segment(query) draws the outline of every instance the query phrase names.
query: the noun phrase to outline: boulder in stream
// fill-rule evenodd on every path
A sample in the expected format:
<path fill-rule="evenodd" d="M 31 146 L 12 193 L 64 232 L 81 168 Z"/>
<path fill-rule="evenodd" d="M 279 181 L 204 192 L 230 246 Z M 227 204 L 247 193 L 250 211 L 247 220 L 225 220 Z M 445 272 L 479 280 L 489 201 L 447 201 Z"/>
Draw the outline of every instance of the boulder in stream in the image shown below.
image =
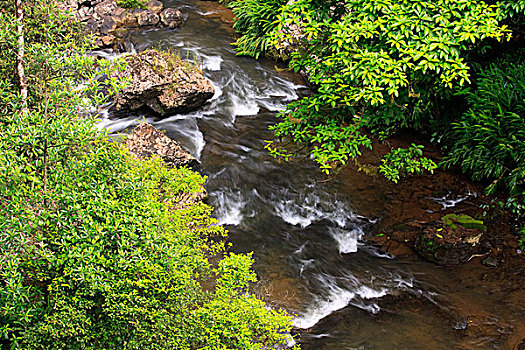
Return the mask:
<path fill-rule="evenodd" d="M 164 8 L 163 4 L 161 1 L 155 0 L 151 0 L 146 4 L 146 8 L 151 11 L 157 14 L 161 14 L 160 13 Z"/>
<path fill-rule="evenodd" d="M 415 250 L 423 257 L 440 265 L 448 266 L 455 265 L 468 261 L 474 254 L 478 253 L 480 241 L 486 230 L 486 226 L 481 221 L 464 214 L 459 215 L 453 214 L 449 214 L 442 217 L 440 221 L 430 225 L 424 229 L 422 234 L 416 239 L 415 246 Z"/>
<path fill-rule="evenodd" d="M 173 8 L 169 8 L 167 9 L 166 9 L 160 13 L 160 19 L 162 24 L 166 27 L 171 28 L 169 29 L 177 28 L 181 27 L 184 22 L 184 19 L 182 13 L 178 10 Z"/>
<path fill-rule="evenodd" d="M 130 85 L 116 97 L 116 107 L 117 111 L 128 110 L 136 110 L 143 107 L 148 107 L 159 115 L 188 112 L 197 109 L 206 103 L 214 94 L 214 88 L 198 68 L 190 63 L 184 61 L 174 54 L 155 50 L 148 50 L 138 54 L 126 56 L 127 66 L 123 72 L 117 73 L 124 77 L 129 77 Z"/>
<path fill-rule="evenodd" d="M 196 164 L 197 160 L 188 152 L 181 147 L 179 143 L 171 139 L 162 132 L 150 124 L 146 123 L 140 123 L 133 131 L 123 142 L 123 144 L 133 156 L 139 159 L 145 159 L 150 158 L 155 155 L 160 156 L 167 165 L 173 167 L 190 166 Z"/>
<path fill-rule="evenodd" d="M 154 12 L 150 10 L 143 10 L 137 13 L 137 22 L 140 27 L 154 26 L 158 24 L 160 20 L 160 17 Z"/>

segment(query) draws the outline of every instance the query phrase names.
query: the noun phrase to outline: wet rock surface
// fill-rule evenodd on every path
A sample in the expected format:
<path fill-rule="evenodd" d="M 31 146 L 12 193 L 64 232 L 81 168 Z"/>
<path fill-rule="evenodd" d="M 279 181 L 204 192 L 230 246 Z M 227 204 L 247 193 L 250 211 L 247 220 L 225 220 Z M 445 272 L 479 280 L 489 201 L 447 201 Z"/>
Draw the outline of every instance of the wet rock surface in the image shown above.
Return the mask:
<path fill-rule="evenodd" d="M 181 27 L 184 21 L 184 19 L 182 13 L 178 10 L 173 8 L 170 8 L 166 9 L 160 13 L 160 18 L 162 25 L 171 29 Z"/>
<path fill-rule="evenodd" d="M 175 141 L 171 139 L 162 132 L 151 125 L 147 123 L 140 123 L 133 131 L 122 143 L 130 152 L 133 156 L 139 159 L 147 159 L 153 156 L 160 156 L 165 163 L 169 166 L 175 167 L 190 166 L 199 163 L 191 154 L 185 150 Z"/>
<path fill-rule="evenodd" d="M 156 0 L 144 1 L 145 8 L 126 9 L 119 6 L 117 2 L 113 0 L 69 0 L 63 7 L 73 13 L 79 21 L 83 23 L 87 33 L 96 35 L 97 39 L 96 44 L 101 48 L 107 47 L 115 49 L 122 41 L 126 36 L 130 29 L 137 28 L 145 28 L 162 27 L 172 29 L 178 28 L 182 26 L 184 22 L 184 18 L 182 14 L 179 10 L 171 8 L 164 9 L 163 2 Z"/>
<path fill-rule="evenodd" d="M 128 64 L 124 71 L 116 74 L 130 78 L 130 85 L 116 97 L 116 111 L 129 110 L 136 110 L 140 108 L 147 107 L 159 115 L 187 112 L 197 109 L 206 103 L 214 94 L 214 89 L 212 85 L 196 67 L 189 63 L 181 60 L 177 55 L 153 50 L 148 50 L 139 54 L 127 56 L 126 60 Z"/>
<path fill-rule="evenodd" d="M 516 237 L 511 231 L 507 213 L 497 205 L 491 205 L 491 199 L 481 195 L 483 187 L 456 173 L 439 171 L 433 175 L 422 175 L 404 179 L 392 189 L 391 193 L 386 199 L 385 213 L 367 239 L 376 244 L 384 251 L 403 259 L 417 259 L 417 241 L 424 237 L 430 237 L 439 242 L 449 242 L 450 248 L 446 255 L 452 255 L 458 242 L 479 242 L 474 246 L 469 247 L 456 259 L 461 263 L 438 268 L 448 276 L 444 293 L 447 299 L 440 301 L 446 306 L 435 309 L 435 313 L 442 313 L 443 320 L 447 320 L 457 339 L 459 349 L 518 349 L 525 333 L 525 307 L 523 301 L 525 297 L 525 255 L 517 253 L 519 249 Z M 452 218 L 463 215 L 482 220 L 486 230 L 481 227 L 477 230 L 469 228 L 456 232 L 441 220 L 448 215 Z M 418 308 L 419 299 L 406 295 L 406 302 Z M 427 146 L 426 151 L 436 160 L 440 159 L 440 153 Z M 403 140 L 390 140 L 392 147 L 407 147 Z M 402 307 L 403 302 L 395 307 Z"/>

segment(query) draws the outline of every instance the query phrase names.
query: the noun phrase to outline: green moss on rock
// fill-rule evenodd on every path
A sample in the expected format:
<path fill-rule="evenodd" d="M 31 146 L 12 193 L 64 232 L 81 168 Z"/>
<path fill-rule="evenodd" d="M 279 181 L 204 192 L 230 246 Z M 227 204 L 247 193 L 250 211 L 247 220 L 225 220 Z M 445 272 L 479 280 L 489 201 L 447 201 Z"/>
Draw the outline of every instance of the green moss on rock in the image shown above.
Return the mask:
<path fill-rule="evenodd" d="M 483 221 L 475 219 L 468 215 L 464 214 L 456 215 L 458 214 L 448 214 L 443 216 L 441 220 L 447 225 L 456 231 L 458 225 L 459 225 L 465 228 L 476 229 L 483 230 L 481 231 L 486 232 L 486 227 Z"/>

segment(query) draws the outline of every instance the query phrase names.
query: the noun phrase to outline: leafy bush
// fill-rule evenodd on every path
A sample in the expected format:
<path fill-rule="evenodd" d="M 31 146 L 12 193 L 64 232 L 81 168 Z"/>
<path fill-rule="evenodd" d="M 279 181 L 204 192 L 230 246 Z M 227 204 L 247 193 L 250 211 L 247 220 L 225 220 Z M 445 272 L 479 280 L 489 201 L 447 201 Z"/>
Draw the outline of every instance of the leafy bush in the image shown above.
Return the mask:
<path fill-rule="evenodd" d="M 525 0 L 504 0 L 502 1 L 498 1 L 497 3 L 499 7 L 500 12 L 499 13 L 499 18 L 502 20 L 510 19 L 518 17 L 522 17 L 525 13 Z"/>
<path fill-rule="evenodd" d="M 397 183 L 401 174 L 422 174 L 425 170 L 432 173 L 437 167 L 435 162 L 423 156 L 423 146 L 412 144 L 408 149 L 400 148 L 394 150 L 383 158 L 379 171 L 388 179 L 396 183 Z"/>
<path fill-rule="evenodd" d="M 292 140 L 306 146 L 322 168 L 326 169 L 360 155 L 360 147 L 370 147 L 370 142 L 362 130 L 389 131 L 425 123 L 417 118 L 428 118 L 428 106 L 442 89 L 469 82 L 469 68 L 462 55 L 484 38 L 503 39 L 508 33 L 507 28 L 498 26 L 495 7 L 491 7 L 480 1 L 393 1 L 372 2 L 365 0 L 355 0 L 320 2 L 312 0 L 299 0 L 284 6 L 278 17 L 278 25 L 271 33 L 272 43 L 291 57 L 290 66 L 296 71 L 302 71 L 317 89 L 316 94 L 289 105 L 286 111 L 280 114 L 281 122 L 273 128 L 278 136 L 291 136 Z M 275 155 L 287 153 L 269 144 Z"/>
<path fill-rule="evenodd" d="M 524 184 L 525 176 L 525 66 L 523 62 L 501 61 L 480 71 L 474 87 L 463 91 L 470 105 L 470 110 L 464 114 L 460 122 L 454 123 L 450 142 L 452 146 L 444 162 L 445 166 L 459 165 L 464 172 L 468 173 L 476 180 L 489 180 L 493 182 L 487 188 L 487 193 L 493 193 L 499 188 L 504 189 L 512 195 L 522 195 L 525 190 Z"/>
<path fill-rule="evenodd" d="M 0 95 L 0 243 L 0 348 L 5 349 L 218 349 L 235 348 L 258 349 L 286 344 L 291 325 L 285 312 L 266 309 L 263 303 L 247 293 L 249 285 L 255 279 L 250 267 L 253 261 L 249 255 L 228 255 L 215 269 L 210 258 L 220 260 L 224 249 L 221 237 L 226 233 L 210 216 L 211 208 L 202 203 L 179 208 L 174 201 L 182 194 L 200 191 L 205 178 L 187 169 L 167 169 L 159 159 L 140 161 L 133 158 L 96 127 L 92 107 L 107 102 L 108 94 L 117 90 L 122 82 L 101 78 L 117 68 L 113 62 L 93 59 L 83 54 L 87 48 L 81 40 L 77 24 L 67 15 L 49 10 L 57 7 L 54 2 L 35 1 L 23 9 L 27 14 L 23 30 L 26 41 L 24 61 L 29 90 L 27 103 L 20 95 L 15 66 L 19 43 L 16 32 L 13 1 L 0 3 L 2 32 Z"/>
<path fill-rule="evenodd" d="M 304 145 L 323 170 L 328 171 L 338 164 L 344 164 L 360 155 L 363 148 L 371 148 L 371 142 L 363 131 L 392 132 L 406 127 L 427 128 L 433 111 L 438 109 L 435 100 L 452 96 L 451 87 L 463 86 L 470 81 L 469 67 L 464 55 L 486 38 L 500 40 L 509 39 L 510 31 L 497 21 L 523 14 L 523 1 L 501 1 L 489 6 L 481 1 L 457 1 L 451 4 L 445 1 L 371 2 L 363 0 L 330 1 L 300 0 L 284 4 L 271 1 L 235 1 L 232 5 L 238 19 L 236 29 L 242 33 L 254 33 L 253 38 L 246 34 L 241 41 L 264 42 L 266 50 L 269 42 L 290 58 L 290 65 L 294 70 L 303 72 L 317 90 L 315 95 L 290 104 L 278 117 L 282 120 L 272 128 L 280 139 L 288 139 L 300 147 Z M 485 131 L 496 128 L 521 130 L 522 120 L 519 113 L 503 113 L 496 118 L 497 111 L 486 114 L 474 108 L 476 116 L 464 117 L 465 121 L 479 119 L 485 128 L 474 131 L 467 121 L 455 125 L 455 132 L 464 134 L 446 164 L 462 158 L 463 168 L 472 172 L 475 179 L 500 178 L 506 171 L 509 189 L 514 188 L 522 176 L 520 167 L 510 169 L 502 165 L 501 159 L 511 152 L 521 151 L 519 134 L 509 133 L 517 138 L 515 142 L 487 144 L 485 150 L 479 148 L 466 150 L 480 139 L 490 137 Z M 398 172 L 407 165 L 408 172 L 418 172 L 424 169 L 431 170 L 436 166 L 430 160 L 419 155 L 417 160 L 409 156 L 416 148 L 398 150 L 383 159 L 381 172 L 393 180 L 398 178 Z M 266 146 L 272 155 L 289 159 L 295 156 L 288 145 L 269 142 Z M 482 154 L 488 166 L 477 165 L 470 153 Z M 494 105 L 498 98 L 508 99 L 513 93 L 508 90 L 492 99 Z M 253 55 L 261 51 L 255 46 L 242 52 Z M 500 154 L 487 152 L 491 148 Z M 402 161 L 410 158 L 412 162 Z"/>
<path fill-rule="evenodd" d="M 241 55 L 249 55 L 257 58 L 262 54 L 269 53 L 269 50 L 274 48 L 270 44 L 270 40 L 267 36 L 276 26 L 275 21 L 281 6 L 285 4 L 286 0 L 240 0 L 227 3 L 229 8 L 230 6 L 236 17 L 236 21 L 233 26 L 238 32 L 242 34 L 240 38 L 236 40 L 237 52 Z"/>

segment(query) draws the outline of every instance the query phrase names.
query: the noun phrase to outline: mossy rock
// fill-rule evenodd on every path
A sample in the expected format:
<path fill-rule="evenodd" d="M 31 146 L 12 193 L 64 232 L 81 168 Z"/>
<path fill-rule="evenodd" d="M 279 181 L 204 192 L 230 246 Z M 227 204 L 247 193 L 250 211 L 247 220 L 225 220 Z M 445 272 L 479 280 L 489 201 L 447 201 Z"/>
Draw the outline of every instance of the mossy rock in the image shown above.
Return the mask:
<path fill-rule="evenodd" d="M 486 232 L 486 227 L 483 221 L 475 219 L 468 215 L 464 214 L 456 215 L 458 214 L 448 214 L 443 216 L 441 220 L 447 225 L 456 231 L 458 225 L 459 225 L 465 228 L 483 230 L 481 231 Z"/>
<path fill-rule="evenodd" d="M 477 220 L 468 215 L 449 214 L 442 217 L 440 221 L 432 223 L 423 229 L 423 231 L 416 240 L 414 248 L 420 255 L 429 260 L 441 265 L 456 265 L 466 262 L 470 257 L 478 252 L 481 239 L 486 231 L 486 227 L 482 220 Z"/>
<path fill-rule="evenodd" d="M 479 249 L 477 245 L 466 242 L 444 242 L 440 240 L 429 238 L 422 234 L 416 240 L 414 248 L 423 258 L 444 266 L 451 266 L 466 263 L 472 255 L 477 253 Z"/>

